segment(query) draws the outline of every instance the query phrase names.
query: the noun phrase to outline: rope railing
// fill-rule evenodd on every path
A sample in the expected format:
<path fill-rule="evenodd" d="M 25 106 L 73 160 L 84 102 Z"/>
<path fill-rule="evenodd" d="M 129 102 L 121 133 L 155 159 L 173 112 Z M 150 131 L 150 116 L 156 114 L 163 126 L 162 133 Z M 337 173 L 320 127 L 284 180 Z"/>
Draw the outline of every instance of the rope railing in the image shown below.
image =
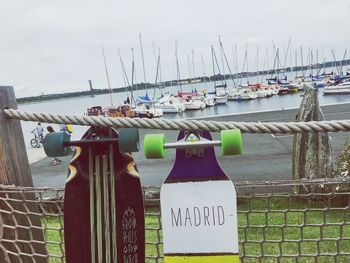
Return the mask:
<path fill-rule="evenodd" d="M 350 131 L 350 120 L 319 121 L 301 122 L 245 122 L 223 121 L 197 120 L 176 120 L 162 119 L 134 118 L 120 118 L 97 116 L 89 116 L 63 115 L 47 113 L 37 113 L 11 109 L 3 109 L 7 118 L 25 121 L 29 121 L 60 124 L 67 124 L 87 126 L 112 127 L 119 128 L 132 128 L 132 127 L 148 129 L 175 130 L 203 130 L 213 132 L 217 132 L 228 129 L 240 129 L 242 133 L 258 133 L 281 134 L 287 134 L 307 132 L 329 132 Z"/>

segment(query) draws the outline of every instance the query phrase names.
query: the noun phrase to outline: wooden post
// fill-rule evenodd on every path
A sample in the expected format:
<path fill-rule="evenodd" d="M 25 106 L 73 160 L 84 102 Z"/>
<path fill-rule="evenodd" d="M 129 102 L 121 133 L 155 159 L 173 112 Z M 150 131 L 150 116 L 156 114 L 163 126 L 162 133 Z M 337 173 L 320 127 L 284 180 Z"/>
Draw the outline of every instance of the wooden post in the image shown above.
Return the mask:
<path fill-rule="evenodd" d="M 327 132 L 318 132 L 308 133 L 299 133 L 294 135 L 293 148 L 293 179 L 297 180 L 300 179 L 310 179 L 308 180 L 332 177 L 332 170 L 331 147 L 329 137 Z M 324 118 L 320 108 L 317 95 L 317 91 L 309 85 L 304 84 L 304 88 L 305 94 L 298 113 L 296 117 L 296 121 L 319 121 L 324 120 Z"/>
<path fill-rule="evenodd" d="M 14 193 L 4 193 L 5 191 L 0 194 L 0 209 L 7 212 L 0 212 L 0 261 L 5 258 L 5 262 L 47 262 L 47 258 L 38 256 L 27 256 L 22 254 L 36 254 L 47 255 L 43 232 L 41 229 L 41 218 L 37 215 L 32 215 L 39 212 L 38 206 L 33 201 L 35 197 L 34 193 L 19 193 L 19 191 Z M 5 86 L 0 86 L 0 184 L 30 187 L 32 187 L 33 183 L 22 130 L 20 121 L 6 118 L 4 112 L 4 108 L 8 108 L 17 109 L 17 105 L 13 87 Z M 10 242 L 2 242 L 1 239 L 16 240 L 16 243 Z M 33 243 L 21 242 L 22 240 L 26 241 L 30 241 Z M 6 226 L 14 226 L 13 230 Z M 29 210 L 31 215 L 25 214 Z M 9 199 L 20 200 L 14 201 Z"/>

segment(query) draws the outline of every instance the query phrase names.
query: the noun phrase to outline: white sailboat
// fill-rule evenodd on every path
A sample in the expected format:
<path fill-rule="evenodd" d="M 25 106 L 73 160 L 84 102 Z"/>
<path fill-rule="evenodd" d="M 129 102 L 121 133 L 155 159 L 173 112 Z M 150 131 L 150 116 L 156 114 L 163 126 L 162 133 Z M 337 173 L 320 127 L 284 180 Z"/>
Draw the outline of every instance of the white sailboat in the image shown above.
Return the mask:
<path fill-rule="evenodd" d="M 323 93 L 324 95 L 333 94 L 350 94 L 350 81 L 346 81 L 346 82 L 341 83 L 335 86 L 328 86 L 323 89 Z"/>
<path fill-rule="evenodd" d="M 215 97 L 212 97 L 208 96 L 204 98 L 204 102 L 206 106 L 207 107 L 211 107 L 216 105 L 217 103 Z"/>
<path fill-rule="evenodd" d="M 185 111 L 185 107 L 183 103 L 177 98 L 172 95 L 164 95 L 163 97 L 159 98 L 157 103 L 155 105 L 156 108 L 164 110 L 163 111 L 163 113 L 180 113 L 184 111 Z"/>
<path fill-rule="evenodd" d="M 220 85 L 216 85 L 215 76 L 215 63 L 217 66 L 218 70 L 218 74 L 221 75 L 220 70 L 218 63 L 213 46 L 211 46 L 212 57 L 213 71 L 214 81 L 215 95 L 215 99 L 217 104 L 226 104 L 228 99 L 228 97 L 226 91 L 226 83 L 223 78 L 222 80 L 222 84 Z"/>
<path fill-rule="evenodd" d="M 259 96 L 255 93 L 257 92 L 252 91 L 251 88 L 248 87 L 248 85 L 241 85 L 241 87 L 235 91 L 234 91 L 231 93 L 229 95 L 230 100 L 238 100 L 236 101 L 243 100 L 253 100 L 257 98 Z"/>
<path fill-rule="evenodd" d="M 185 108 L 185 110 L 194 110 L 203 109 L 207 106 L 206 105 L 202 100 L 196 100 L 191 97 L 186 97 L 182 102 Z"/>
<path fill-rule="evenodd" d="M 257 98 L 257 93 L 251 90 L 251 88 L 243 86 L 241 87 L 243 88 L 239 89 L 238 97 L 239 95 L 238 100 L 252 100 Z"/>
<path fill-rule="evenodd" d="M 225 90 L 220 90 L 216 92 L 216 94 L 215 99 L 217 104 L 226 104 L 228 100 L 228 95 L 227 95 Z"/>
<path fill-rule="evenodd" d="M 155 107 L 154 105 L 144 104 L 138 104 L 137 106 L 133 108 L 133 110 L 136 114 L 136 115 L 141 117 L 156 118 L 163 116 L 163 110 Z"/>

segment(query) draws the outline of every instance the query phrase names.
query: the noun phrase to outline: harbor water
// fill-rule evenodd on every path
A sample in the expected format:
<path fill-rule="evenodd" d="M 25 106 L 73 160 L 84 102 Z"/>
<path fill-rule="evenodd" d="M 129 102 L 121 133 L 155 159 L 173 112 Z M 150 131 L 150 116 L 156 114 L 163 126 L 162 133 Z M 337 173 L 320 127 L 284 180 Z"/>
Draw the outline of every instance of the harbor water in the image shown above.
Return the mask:
<path fill-rule="evenodd" d="M 182 113 L 174 113 L 164 114 L 163 118 L 175 119 L 182 118 L 199 118 L 201 117 L 243 113 L 298 108 L 301 102 L 303 92 L 289 94 L 272 96 L 272 97 L 246 101 L 229 101 L 225 104 L 218 105 L 200 110 L 186 111 Z M 32 112 L 42 112 L 58 114 L 81 115 L 86 114 L 87 108 L 94 106 L 110 106 L 112 101 L 113 105 L 118 105 L 124 101 L 130 93 L 123 92 L 118 93 L 99 95 L 92 97 L 80 97 L 69 99 L 17 105 L 19 109 Z M 320 105 L 338 104 L 350 102 L 350 95 L 323 95 L 321 91 L 318 94 Z M 199 83 L 191 85 L 182 85 L 182 92 L 190 92 L 196 90 L 199 92 L 203 90 L 209 92 L 214 90 L 213 83 Z M 147 93 L 150 98 L 156 98 L 167 92 L 176 94 L 180 88 L 178 87 L 168 87 L 168 88 L 153 90 L 148 90 Z M 26 145 L 29 145 L 30 138 L 32 137 L 31 131 L 36 127 L 36 123 L 32 122 L 26 122 L 22 121 L 22 126 Z M 87 128 L 86 127 L 74 126 L 73 139 L 79 139 Z M 146 90 L 134 91 L 134 97 L 146 95 Z M 58 125 L 52 125 L 55 130 L 58 130 Z M 43 124 L 44 128 L 50 124 Z"/>

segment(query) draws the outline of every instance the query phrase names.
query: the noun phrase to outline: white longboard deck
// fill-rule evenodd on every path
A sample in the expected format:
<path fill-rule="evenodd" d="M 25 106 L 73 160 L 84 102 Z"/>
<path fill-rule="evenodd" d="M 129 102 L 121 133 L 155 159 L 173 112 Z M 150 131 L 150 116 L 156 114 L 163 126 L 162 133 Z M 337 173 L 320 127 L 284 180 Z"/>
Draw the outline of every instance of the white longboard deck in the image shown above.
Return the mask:
<path fill-rule="evenodd" d="M 233 183 L 229 180 L 198 181 L 163 183 L 160 194 L 163 232 L 164 252 L 164 263 L 193 262 L 224 262 L 239 262 L 236 193 Z"/>

